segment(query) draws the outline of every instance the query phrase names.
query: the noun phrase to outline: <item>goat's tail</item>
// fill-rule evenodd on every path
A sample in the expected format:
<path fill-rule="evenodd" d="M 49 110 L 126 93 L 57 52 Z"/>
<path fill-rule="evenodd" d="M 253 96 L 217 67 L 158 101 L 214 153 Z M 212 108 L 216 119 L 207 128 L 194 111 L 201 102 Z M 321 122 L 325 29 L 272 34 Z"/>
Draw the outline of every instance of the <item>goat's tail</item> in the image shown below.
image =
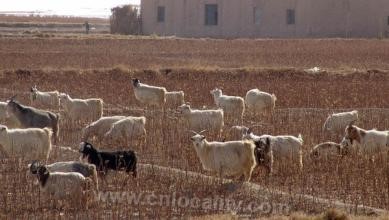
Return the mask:
<path fill-rule="evenodd" d="M 303 138 L 301 134 L 300 135 L 299 133 L 298 138 L 301 143 L 302 146 L 303 144 L 304 143 Z"/>
<path fill-rule="evenodd" d="M 43 151 L 45 162 L 46 160 L 46 163 L 49 158 L 50 153 L 52 149 L 51 139 L 52 135 L 52 131 L 51 129 L 46 127 L 47 128 L 43 128 L 43 129 L 47 136 L 47 141 L 48 141 L 42 149 Z"/>
<path fill-rule="evenodd" d="M 299 166 L 300 171 L 302 171 L 303 167 L 303 157 L 302 146 L 300 146 L 298 154 L 298 158 Z"/>
<path fill-rule="evenodd" d="M 275 103 L 277 100 L 277 98 L 275 94 L 270 95 L 272 96 L 271 101 L 271 108 L 273 111 L 275 107 Z"/>

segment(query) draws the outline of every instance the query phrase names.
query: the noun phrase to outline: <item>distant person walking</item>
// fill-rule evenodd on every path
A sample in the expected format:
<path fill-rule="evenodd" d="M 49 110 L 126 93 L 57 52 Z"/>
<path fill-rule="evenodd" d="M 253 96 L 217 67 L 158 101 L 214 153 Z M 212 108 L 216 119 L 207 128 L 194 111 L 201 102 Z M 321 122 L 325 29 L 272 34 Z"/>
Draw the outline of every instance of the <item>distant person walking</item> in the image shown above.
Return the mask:
<path fill-rule="evenodd" d="M 84 25 L 85 27 L 86 34 L 89 34 L 90 29 L 90 25 L 88 21 L 85 21 Z"/>

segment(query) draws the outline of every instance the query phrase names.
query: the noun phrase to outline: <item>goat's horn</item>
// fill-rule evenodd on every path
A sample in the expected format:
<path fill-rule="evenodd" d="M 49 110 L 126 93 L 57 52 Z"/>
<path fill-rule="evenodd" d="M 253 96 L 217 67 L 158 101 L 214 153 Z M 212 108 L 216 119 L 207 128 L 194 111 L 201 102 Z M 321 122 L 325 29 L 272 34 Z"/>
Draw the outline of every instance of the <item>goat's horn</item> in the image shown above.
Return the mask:
<path fill-rule="evenodd" d="M 189 132 L 194 134 L 195 135 L 199 134 L 198 133 L 192 130 L 189 130 Z"/>
<path fill-rule="evenodd" d="M 207 131 L 208 130 L 203 130 L 198 133 L 201 134 Z"/>

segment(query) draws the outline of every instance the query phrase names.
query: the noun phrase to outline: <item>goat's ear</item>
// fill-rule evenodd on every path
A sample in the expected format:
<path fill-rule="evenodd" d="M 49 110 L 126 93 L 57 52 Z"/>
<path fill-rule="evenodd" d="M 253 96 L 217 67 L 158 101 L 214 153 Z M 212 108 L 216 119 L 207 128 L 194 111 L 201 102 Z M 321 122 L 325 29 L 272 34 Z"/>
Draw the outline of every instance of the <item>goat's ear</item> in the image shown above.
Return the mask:
<path fill-rule="evenodd" d="M 9 100 L 11 101 L 11 102 L 15 100 L 13 99 L 15 99 L 17 95 L 12 96 Z"/>
<path fill-rule="evenodd" d="M 203 135 L 201 135 L 201 140 L 204 140 L 205 138 L 205 136 Z"/>
<path fill-rule="evenodd" d="M 252 129 L 250 128 L 247 129 L 247 134 L 251 134 L 252 133 Z"/>

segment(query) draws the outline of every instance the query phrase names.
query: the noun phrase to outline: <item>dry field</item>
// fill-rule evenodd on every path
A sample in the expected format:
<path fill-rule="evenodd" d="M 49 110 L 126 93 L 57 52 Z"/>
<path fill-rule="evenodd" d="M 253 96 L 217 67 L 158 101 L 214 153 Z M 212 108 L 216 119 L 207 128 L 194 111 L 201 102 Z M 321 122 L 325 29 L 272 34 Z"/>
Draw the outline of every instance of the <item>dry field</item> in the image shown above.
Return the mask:
<path fill-rule="evenodd" d="M 389 210 L 389 164 L 385 155 L 377 155 L 375 161 L 356 154 L 342 159 L 312 161 L 308 156 L 309 150 L 316 144 L 329 139 L 320 132 L 328 113 L 352 109 L 359 110 L 361 119 L 357 124 L 364 128 L 389 129 L 389 77 L 388 73 L 389 43 L 384 40 L 209 40 L 134 38 L 99 37 L 83 38 L 56 36 L 52 38 L 0 38 L 0 99 L 4 100 L 16 93 L 21 102 L 28 104 L 28 89 L 35 84 L 43 90 L 57 90 L 68 93 L 73 97 L 101 97 L 105 101 L 105 115 L 145 115 L 147 119 L 148 143 L 144 146 L 131 146 L 137 153 L 141 163 L 180 169 L 183 173 L 169 172 L 141 165 L 140 178 L 134 179 L 125 175 L 116 175 L 100 185 L 101 192 L 124 192 L 128 195 L 174 195 L 178 198 L 197 198 L 201 200 L 218 198 L 242 201 L 244 207 L 253 202 L 257 204 L 272 204 L 274 213 L 283 215 L 298 211 L 310 214 L 319 214 L 331 206 L 317 203 L 315 198 L 320 198 Z M 145 110 L 135 99 L 129 82 L 134 76 L 149 84 L 165 86 L 169 90 L 184 90 L 188 101 L 192 106 L 213 108 L 213 101 L 209 91 L 215 87 L 221 87 L 225 93 L 243 96 L 248 89 L 256 87 L 277 94 L 276 111 L 273 118 L 255 118 L 247 116 L 244 120 L 245 125 L 263 124 L 253 130 L 258 133 L 302 135 L 304 139 L 304 170 L 299 174 L 289 162 L 277 164 L 274 177 L 266 177 L 260 168 L 254 172 L 253 185 L 221 183 L 216 179 L 201 177 L 193 178 L 188 171 L 208 175 L 203 171 L 189 140 L 189 133 L 184 129 L 174 113 Z M 34 216 L 38 219 L 90 218 L 101 219 L 146 218 L 185 218 L 205 215 L 230 214 L 222 208 L 142 203 L 136 204 L 129 202 L 128 197 L 102 199 L 98 205 L 88 210 L 53 210 L 48 203 L 42 202 L 37 186 L 33 186 L 33 179 L 27 172 L 26 161 L 16 158 L 0 160 L 0 218 L 30 219 Z M 77 149 L 81 128 L 61 127 L 60 146 Z M 57 147 L 49 162 L 79 158 L 75 152 L 63 152 Z M 265 206 L 255 211 L 240 209 L 233 214 L 256 217 L 266 217 L 269 213 Z M 326 70 L 319 73 L 307 73 L 303 69 L 318 66 Z M 313 195 L 312 201 L 308 201 L 300 195 Z M 289 196 L 279 197 L 279 191 L 285 192 Z M 229 138 L 225 132 L 224 137 Z"/>
<path fill-rule="evenodd" d="M 132 69 L 151 69 L 188 67 L 193 69 L 216 68 L 261 68 L 265 67 L 274 69 L 285 68 L 309 68 L 316 67 L 334 69 L 338 71 L 344 70 L 351 71 L 355 69 L 365 71 L 372 69 L 389 69 L 389 45 L 388 40 L 351 40 L 329 39 L 301 40 L 236 40 L 186 39 L 147 37 L 126 37 L 107 35 L 97 35 L 93 36 L 77 35 L 70 38 L 66 35 L 55 35 L 46 38 L 17 36 L 0 39 L 0 69 L 37 69 L 48 68 L 91 69 L 121 66 Z"/>

